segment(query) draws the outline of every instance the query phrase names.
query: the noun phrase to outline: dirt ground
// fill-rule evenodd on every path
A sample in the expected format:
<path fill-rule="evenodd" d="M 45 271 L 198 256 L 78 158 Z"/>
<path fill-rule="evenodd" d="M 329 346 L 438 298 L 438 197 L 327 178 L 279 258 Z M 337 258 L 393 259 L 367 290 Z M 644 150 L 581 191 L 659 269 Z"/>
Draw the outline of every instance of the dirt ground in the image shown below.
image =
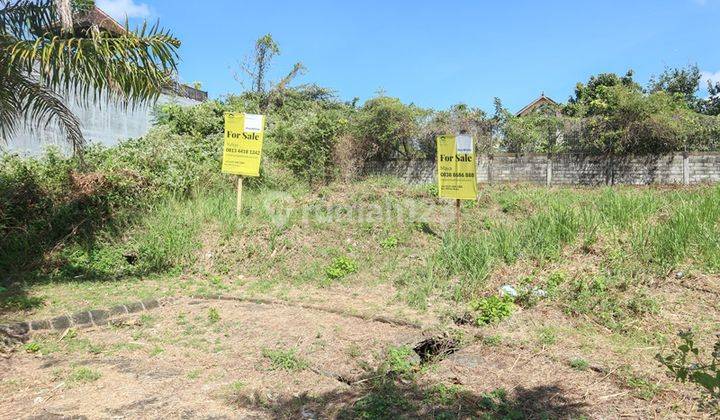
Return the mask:
<path fill-rule="evenodd" d="M 422 328 L 361 319 L 349 310 L 345 315 L 297 306 L 183 298 L 165 302 L 160 308 L 102 327 L 32 337 L 37 346 L 30 351 L 20 350 L 0 361 L 0 412 L 3 418 L 299 418 L 376 417 L 372 410 L 358 413 L 354 408 L 372 405 L 387 409 L 385 417 L 439 417 L 438 407 L 444 403 L 430 397 L 440 389 L 463 389 L 449 404 L 458 408 L 458 418 L 489 413 L 501 416 L 487 401 L 494 390 L 504 389 L 503 403 L 521 417 L 579 418 L 657 418 L 697 416 L 691 390 L 674 386 L 652 362 L 653 348 L 582 342 L 583 333 L 554 309 L 541 307 L 519 313 L 504 324 L 482 330 L 469 327 L 458 331 L 467 338 L 455 353 L 417 368 L 413 378 L 396 378 L 392 389 L 371 389 L 370 382 L 382 374 L 380 367 L 387 358 L 388 349 L 414 345 L 448 326 L 430 324 L 427 314 L 404 315 L 422 321 Z M 643 358 L 650 360 L 641 382 L 631 382 L 634 373 L 623 368 L 628 360 Z M 590 362 L 586 369 L 573 369 L 567 361 L 575 355 L 584 355 Z M 385 312 L 390 318 L 398 312 L 388 305 Z M 402 412 L 393 412 L 393 407 L 402 407 Z"/>

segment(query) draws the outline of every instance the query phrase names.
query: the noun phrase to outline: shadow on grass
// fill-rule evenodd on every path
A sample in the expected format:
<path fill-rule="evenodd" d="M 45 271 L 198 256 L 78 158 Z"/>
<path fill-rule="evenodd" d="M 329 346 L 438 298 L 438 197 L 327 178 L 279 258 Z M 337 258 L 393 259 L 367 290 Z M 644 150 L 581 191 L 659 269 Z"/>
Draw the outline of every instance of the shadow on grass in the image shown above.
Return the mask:
<path fill-rule="evenodd" d="M 302 395 L 273 401 L 263 400 L 263 395 L 248 395 L 236 397 L 232 403 L 238 406 L 264 412 L 274 418 L 354 418 L 377 419 L 416 418 L 449 419 L 460 418 L 501 418 L 506 419 L 561 418 L 578 418 L 587 416 L 584 403 L 572 400 L 564 396 L 565 392 L 558 386 L 553 385 L 528 388 L 518 387 L 510 394 L 501 388 L 488 393 L 475 394 L 455 385 L 420 385 L 415 382 L 386 376 L 355 385 L 348 389 L 334 391 L 317 396 Z"/>

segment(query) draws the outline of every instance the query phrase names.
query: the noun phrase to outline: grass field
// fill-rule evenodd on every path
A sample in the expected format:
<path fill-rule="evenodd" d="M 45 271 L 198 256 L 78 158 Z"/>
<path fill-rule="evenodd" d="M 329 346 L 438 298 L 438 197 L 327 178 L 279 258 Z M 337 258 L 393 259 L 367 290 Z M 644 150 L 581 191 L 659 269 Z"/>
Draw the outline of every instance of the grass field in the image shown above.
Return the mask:
<path fill-rule="evenodd" d="M 371 371 L 409 372 L 406 379 L 362 381 L 361 400 L 344 403 L 339 412 L 372 418 L 380 412 L 428 415 L 428 407 L 455 414 L 540 415 L 544 411 L 572 416 L 662 415 L 696 412 L 692 389 L 671 381 L 653 356 L 674 344 L 677 330 L 692 328 L 701 347 L 710 348 L 720 317 L 720 187 L 669 188 L 649 187 L 571 188 L 502 185 L 482 188 L 478 202 L 463 202 L 461 226 L 455 224 L 453 202 L 436 199 L 433 186 L 407 186 L 389 178 L 374 178 L 354 184 L 334 184 L 316 191 L 247 191 L 241 217 L 236 217 L 234 190 L 197 192 L 192 199 L 163 201 L 133 225 L 103 231 L 56 248 L 40 268 L 10 274 L 15 284 L 2 295 L 2 320 L 36 319 L 86 308 L 103 308 L 139 298 L 219 293 L 242 297 L 264 297 L 291 304 L 311 303 L 353 314 L 383 315 L 424 325 L 426 329 L 455 336 L 465 351 L 482 356 L 499 379 L 482 382 L 475 373 L 459 372 L 442 363 L 417 369 L 404 365 L 403 347 L 375 344 Z M 585 408 L 570 411 L 523 406 L 520 384 L 546 386 L 554 368 L 558 378 L 578 385 Z M 308 371 L 309 349 L 286 343 L 257 350 L 258 358 L 289 377 Z M 169 357 L 181 339 L 171 336 L 155 341 L 137 337 L 147 357 Z M 92 386 L 102 373 L 67 368 L 68 381 Z M 70 351 L 51 337 L 37 342 L 57 355 L 89 350 L 88 346 Z M 227 386 L 226 391 L 243 395 L 220 400 L 249 405 L 247 386 Z M 128 344 L 105 338 L 113 343 L 96 342 L 101 354 Z M 215 325 L 223 326 L 229 309 L 215 313 Z M 349 343 L 345 353 L 365 354 L 367 349 Z M 595 388 L 608 382 L 614 387 L 597 396 Z M 295 410 L 292 404 L 280 410 Z"/>

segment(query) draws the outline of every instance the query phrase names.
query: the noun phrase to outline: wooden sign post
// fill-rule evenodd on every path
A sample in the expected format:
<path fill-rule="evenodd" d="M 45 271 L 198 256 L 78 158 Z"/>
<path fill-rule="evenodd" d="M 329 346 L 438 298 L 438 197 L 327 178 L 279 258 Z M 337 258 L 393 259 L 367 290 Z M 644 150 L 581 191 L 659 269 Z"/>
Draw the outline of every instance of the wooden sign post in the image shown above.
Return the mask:
<path fill-rule="evenodd" d="M 236 213 L 238 217 L 241 215 L 242 211 L 242 196 L 243 180 L 243 176 L 238 176 L 237 183 L 237 204 Z"/>
<path fill-rule="evenodd" d="M 243 177 L 248 176 L 259 177 L 261 157 L 264 134 L 264 125 L 265 119 L 264 115 L 233 113 L 225 113 L 225 122 L 224 145 L 223 151 L 222 172 L 225 173 L 238 175 L 237 182 L 237 203 L 236 214 L 240 217 L 242 210 L 242 195 Z"/>
<path fill-rule="evenodd" d="M 461 134 L 456 136 L 452 135 L 441 136 L 437 138 L 437 165 L 438 195 L 442 198 L 455 199 L 455 212 L 457 235 L 461 233 L 461 200 L 477 200 L 477 192 L 476 163 L 473 137 Z"/>

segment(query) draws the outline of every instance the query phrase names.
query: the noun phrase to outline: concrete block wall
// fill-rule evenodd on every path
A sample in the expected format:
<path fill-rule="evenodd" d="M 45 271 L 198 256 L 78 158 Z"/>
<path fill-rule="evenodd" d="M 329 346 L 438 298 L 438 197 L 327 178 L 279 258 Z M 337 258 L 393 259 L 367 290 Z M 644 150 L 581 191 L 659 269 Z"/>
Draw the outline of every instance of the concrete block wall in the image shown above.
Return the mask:
<path fill-rule="evenodd" d="M 105 93 L 97 102 L 87 103 L 71 92 L 64 98 L 68 106 L 80 121 L 82 133 L 89 143 L 98 143 L 108 146 L 113 146 L 123 140 L 145 136 L 155 122 L 154 111 L 156 106 L 171 103 L 185 106 L 196 105 L 202 102 L 197 100 L 177 95 L 171 92 L 161 94 L 155 103 L 141 103 L 131 106 L 110 98 Z M 0 138 L 0 152 L 4 149 L 11 153 L 15 153 L 26 156 L 42 154 L 48 147 L 53 146 L 65 154 L 69 154 L 73 151 L 66 140 L 66 136 L 57 125 L 52 124 L 38 129 L 22 127 L 7 139 Z"/>
<path fill-rule="evenodd" d="M 576 154 L 547 155 L 541 154 L 527 154 L 523 155 L 505 154 L 488 155 L 479 156 L 477 160 L 477 177 L 479 183 L 528 183 L 552 185 L 606 185 L 691 184 L 720 182 L 720 153 L 707 152 L 701 153 L 619 157 L 611 157 Z M 366 173 L 395 176 L 409 183 L 431 183 L 436 181 L 436 168 L 434 160 L 425 160 L 372 162 L 366 164 Z"/>

